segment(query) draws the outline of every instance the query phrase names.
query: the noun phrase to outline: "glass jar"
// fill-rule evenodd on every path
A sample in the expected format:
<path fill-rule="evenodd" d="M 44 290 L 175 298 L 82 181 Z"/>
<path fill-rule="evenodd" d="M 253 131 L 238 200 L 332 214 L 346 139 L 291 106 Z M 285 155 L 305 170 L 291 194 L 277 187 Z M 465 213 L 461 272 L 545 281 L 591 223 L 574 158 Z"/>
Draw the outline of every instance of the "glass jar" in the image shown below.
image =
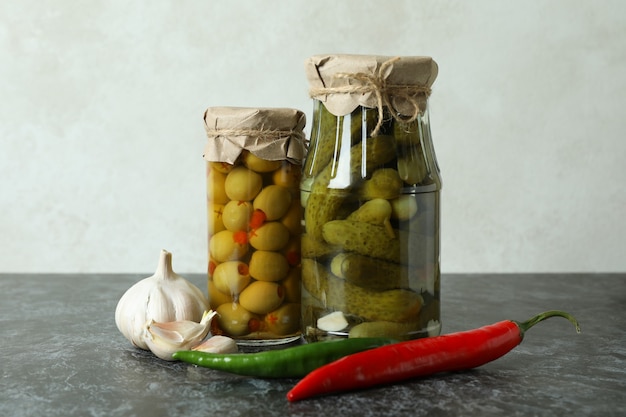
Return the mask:
<path fill-rule="evenodd" d="M 304 338 L 309 342 L 344 337 L 389 336 L 404 340 L 440 334 L 440 203 L 441 179 L 431 138 L 427 100 L 437 72 L 437 64 L 429 57 L 409 57 L 395 58 L 376 56 L 336 55 L 311 57 L 306 65 L 314 106 L 310 145 L 303 169 L 301 188 L 305 232 L 302 237 L 302 314 Z"/>
<path fill-rule="evenodd" d="M 223 334 L 234 338 L 239 345 L 261 346 L 288 343 L 299 339 L 301 326 L 300 282 L 300 260 L 301 208 L 299 187 L 304 150 L 304 134 L 305 116 L 301 111 L 290 109 L 212 107 L 207 110 L 204 117 L 208 140 L 204 156 L 206 161 L 209 259 L 208 266 L 208 294 L 210 306 L 219 314 L 213 322 L 212 334 Z"/>

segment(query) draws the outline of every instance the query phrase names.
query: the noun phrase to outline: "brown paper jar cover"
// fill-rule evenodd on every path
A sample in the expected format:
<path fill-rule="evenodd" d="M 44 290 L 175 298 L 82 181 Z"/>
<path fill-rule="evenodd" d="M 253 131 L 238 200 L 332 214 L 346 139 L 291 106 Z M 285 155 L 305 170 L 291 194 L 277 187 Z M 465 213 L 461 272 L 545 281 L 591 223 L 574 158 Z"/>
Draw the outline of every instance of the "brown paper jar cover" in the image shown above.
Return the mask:
<path fill-rule="evenodd" d="M 409 115 L 415 113 L 415 105 L 419 106 L 420 113 L 424 111 L 431 86 L 438 75 L 438 64 L 430 57 L 420 56 L 398 57 L 371 55 L 343 55 L 315 55 L 305 60 L 305 71 L 309 84 L 311 97 L 323 102 L 328 111 L 337 116 L 349 114 L 359 106 L 370 108 L 379 108 L 379 98 L 376 91 L 390 95 L 394 109 L 402 114 Z M 409 95 L 404 94 L 403 89 L 407 90 Z"/>
<path fill-rule="evenodd" d="M 301 110 L 286 108 L 257 108 L 235 107 L 209 107 L 204 114 L 205 129 L 208 139 L 203 156 L 206 161 L 234 163 L 244 149 L 262 159 L 270 161 L 285 160 L 297 165 L 301 165 L 305 155 L 305 136 L 303 132 L 306 122 L 306 115 Z"/>

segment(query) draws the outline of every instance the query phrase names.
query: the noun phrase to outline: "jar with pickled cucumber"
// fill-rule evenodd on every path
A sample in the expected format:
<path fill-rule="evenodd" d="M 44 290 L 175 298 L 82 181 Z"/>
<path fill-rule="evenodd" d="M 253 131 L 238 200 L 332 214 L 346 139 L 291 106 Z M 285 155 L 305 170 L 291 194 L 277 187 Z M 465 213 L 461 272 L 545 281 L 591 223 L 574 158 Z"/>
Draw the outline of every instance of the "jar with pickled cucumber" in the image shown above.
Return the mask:
<path fill-rule="evenodd" d="M 208 142 L 205 149 L 207 188 L 208 240 L 208 294 L 210 305 L 218 314 L 212 324 L 212 334 L 223 334 L 234 338 L 239 345 L 263 346 L 284 344 L 299 340 L 301 333 L 301 227 L 302 211 L 299 188 L 305 150 L 304 139 L 305 114 L 295 109 L 266 108 L 210 107 L 204 114 Z"/>
<path fill-rule="evenodd" d="M 440 334 L 440 203 L 441 179 L 431 138 L 428 108 L 428 98 L 438 70 L 437 64 L 429 57 L 395 57 L 348 55 L 324 55 L 308 58 L 305 67 L 314 104 L 310 147 L 304 164 L 301 186 L 304 226 L 301 244 L 303 336 L 309 342 L 334 338 L 351 337 L 387 336 L 405 340 Z"/>

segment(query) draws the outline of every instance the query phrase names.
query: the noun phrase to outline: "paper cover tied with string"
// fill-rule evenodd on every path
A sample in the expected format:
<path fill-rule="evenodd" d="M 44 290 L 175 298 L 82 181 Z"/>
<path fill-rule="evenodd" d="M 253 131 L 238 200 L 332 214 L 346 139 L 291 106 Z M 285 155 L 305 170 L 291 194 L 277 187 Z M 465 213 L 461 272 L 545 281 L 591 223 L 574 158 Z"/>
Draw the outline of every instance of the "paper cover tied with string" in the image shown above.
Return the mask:
<path fill-rule="evenodd" d="M 284 108 L 209 107 L 204 114 L 205 129 L 208 139 L 203 156 L 205 160 L 233 164 L 241 154 L 245 150 L 264 160 L 271 161 L 285 160 L 294 164 L 301 164 L 305 153 L 305 136 L 303 132 L 306 122 L 306 118 L 303 112 L 295 109 Z"/>
<path fill-rule="evenodd" d="M 310 96 L 324 103 L 327 110 L 336 116 L 342 116 L 350 113 L 359 106 L 378 109 L 379 115 L 378 125 L 372 135 L 376 135 L 383 121 L 383 112 L 388 111 L 393 118 L 400 121 L 411 122 L 425 111 L 427 100 L 430 94 L 432 85 L 438 75 L 438 66 L 432 58 L 419 56 L 407 57 L 373 56 L 369 55 L 316 55 L 305 61 L 305 69 L 310 87 Z"/>

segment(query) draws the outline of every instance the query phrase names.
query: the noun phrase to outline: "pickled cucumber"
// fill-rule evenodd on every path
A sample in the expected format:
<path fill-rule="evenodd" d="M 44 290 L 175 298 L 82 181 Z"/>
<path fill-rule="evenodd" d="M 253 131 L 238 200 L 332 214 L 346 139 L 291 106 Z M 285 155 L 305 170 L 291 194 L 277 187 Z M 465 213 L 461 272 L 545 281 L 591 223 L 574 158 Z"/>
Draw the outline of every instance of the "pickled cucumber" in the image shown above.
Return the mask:
<path fill-rule="evenodd" d="M 315 176 L 330 162 L 337 147 L 337 141 L 341 136 L 341 128 L 343 125 L 343 118 L 339 118 L 328 111 L 321 103 L 317 103 L 313 110 L 313 119 L 314 127 L 312 130 L 311 145 L 309 149 L 309 153 L 316 156 L 306 159 L 304 170 L 307 176 Z"/>
<path fill-rule="evenodd" d="M 335 163 L 331 162 L 323 169 L 315 179 L 311 187 L 311 193 L 308 197 L 305 209 L 305 231 L 318 240 L 321 236 L 321 226 L 327 222 L 336 218 L 336 214 L 344 200 L 351 195 L 349 188 L 342 189 L 328 188 L 331 179 L 337 175 Z M 392 160 L 395 155 L 395 141 L 393 137 L 387 136 L 378 136 L 374 138 L 367 138 L 365 142 L 361 142 L 351 148 L 350 153 L 350 170 L 349 175 L 350 187 L 356 185 L 357 178 L 361 178 L 364 160 L 366 174 L 383 164 Z"/>
<path fill-rule="evenodd" d="M 392 205 L 386 199 L 376 198 L 366 202 L 348 216 L 347 220 L 359 221 L 364 222 L 381 225 L 384 227 L 388 235 L 392 238 L 394 237 L 394 233 L 390 221 L 392 213 Z"/>
<path fill-rule="evenodd" d="M 316 176 L 331 160 L 335 155 L 340 141 L 344 135 L 343 126 L 347 124 L 346 119 L 349 119 L 350 127 L 350 140 L 352 145 L 356 144 L 368 136 L 375 126 L 378 118 L 378 113 L 376 109 L 370 109 L 359 107 L 353 111 L 350 115 L 342 116 L 336 116 L 329 112 L 321 102 L 316 102 L 313 111 L 313 125 L 311 141 L 309 152 L 313 157 L 307 157 L 304 171 L 307 176 Z"/>
<path fill-rule="evenodd" d="M 342 311 L 346 314 L 351 314 L 372 321 L 400 321 L 417 320 L 423 301 L 422 297 L 414 292 L 402 289 L 397 289 L 378 292 L 362 288 L 334 276 L 316 261 L 309 259 L 302 259 L 302 282 L 304 287 L 310 295 L 319 301 L 329 310 Z"/>
<path fill-rule="evenodd" d="M 336 276 L 344 279 L 355 285 L 377 291 L 404 288 L 409 288 L 409 272 L 407 267 L 399 264 L 365 256 L 354 253 L 339 253 L 331 260 L 331 272 Z"/>
<path fill-rule="evenodd" d="M 407 261 L 406 247 L 401 244 L 401 239 L 396 236 L 405 232 L 396 230 L 393 238 L 387 234 L 384 226 L 363 222 L 348 220 L 332 220 L 323 225 L 322 232 L 324 240 L 331 244 L 340 246 L 347 251 L 353 251 L 363 255 L 399 263 L 403 261 Z"/>
<path fill-rule="evenodd" d="M 398 145 L 421 145 L 420 140 L 422 136 L 421 127 L 422 127 L 418 120 L 409 123 L 405 123 L 394 120 L 393 127 L 393 136 L 397 139 Z"/>
<path fill-rule="evenodd" d="M 392 210 L 392 217 L 401 221 L 405 221 L 409 220 L 418 213 L 418 206 L 415 197 L 408 195 L 402 195 L 397 198 L 390 201 L 390 203 Z"/>
<path fill-rule="evenodd" d="M 370 179 L 363 182 L 359 191 L 359 195 L 365 200 L 369 200 L 377 198 L 386 199 L 392 199 L 396 198 L 400 195 L 402 187 L 402 180 L 397 170 L 390 168 L 381 168 L 374 171 Z"/>
<path fill-rule="evenodd" d="M 306 233 L 301 236 L 301 253 L 302 257 L 313 258 L 321 257 L 338 252 L 340 248 L 330 245 L 321 239 L 315 239 Z"/>
<path fill-rule="evenodd" d="M 400 323 L 385 321 L 373 321 L 360 323 L 351 328 L 348 336 L 349 338 L 370 337 L 387 337 L 399 340 L 409 340 L 413 338 L 412 333 L 418 332 L 422 327 L 419 322 Z"/>

